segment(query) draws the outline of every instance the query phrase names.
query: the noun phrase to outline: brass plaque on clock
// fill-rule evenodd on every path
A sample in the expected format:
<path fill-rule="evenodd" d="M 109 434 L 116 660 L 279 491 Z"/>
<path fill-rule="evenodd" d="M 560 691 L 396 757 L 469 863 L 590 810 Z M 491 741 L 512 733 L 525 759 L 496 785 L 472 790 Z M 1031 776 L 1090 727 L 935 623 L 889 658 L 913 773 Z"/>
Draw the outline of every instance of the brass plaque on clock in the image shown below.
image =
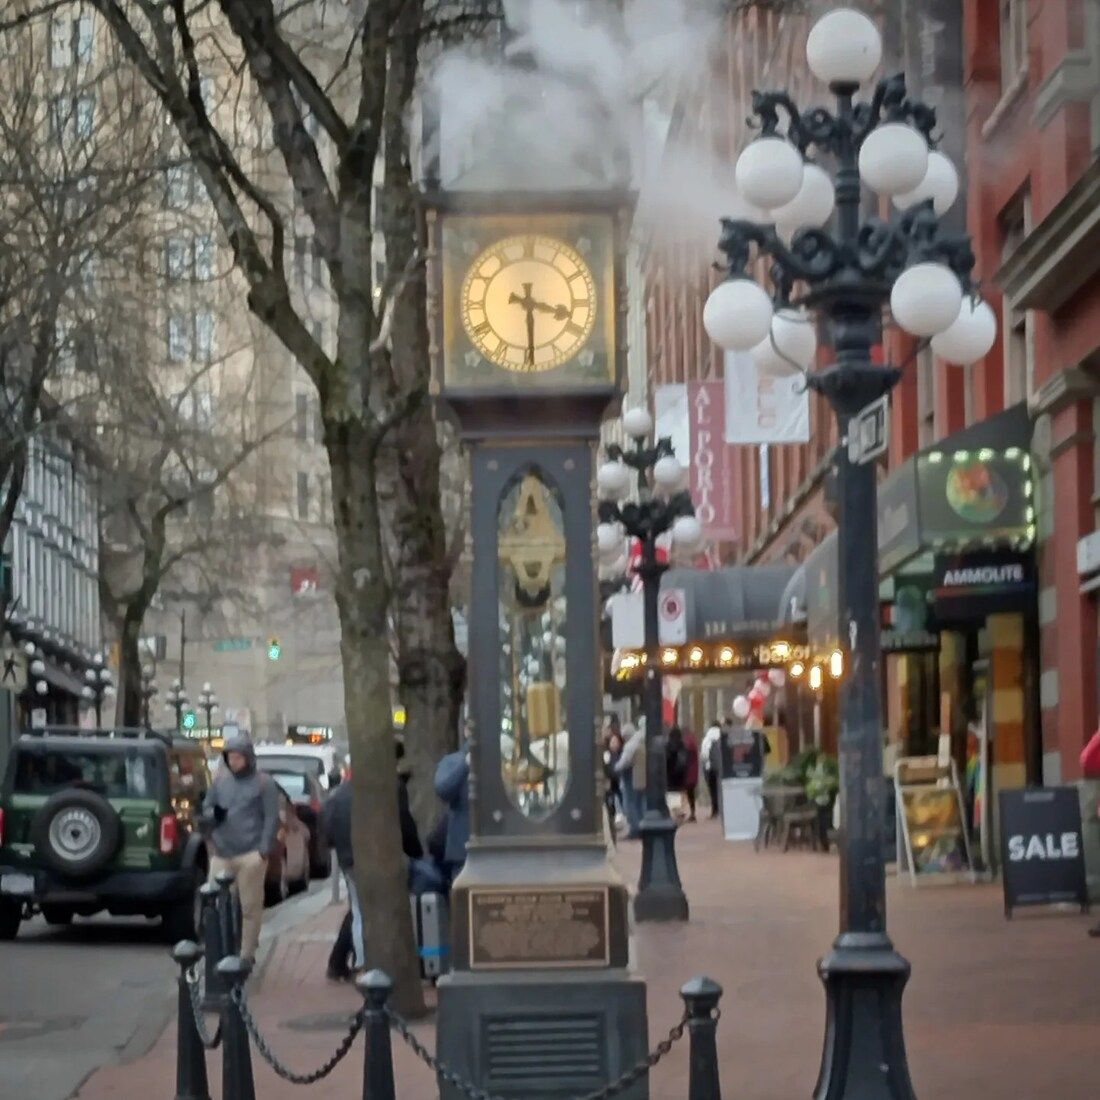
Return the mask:
<path fill-rule="evenodd" d="M 437 240 L 441 270 L 443 387 L 448 390 L 520 390 L 598 388 L 613 387 L 616 377 L 616 243 L 614 218 L 608 213 L 566 213 L 558 214 L 451 214 L 444 219 Z"/>

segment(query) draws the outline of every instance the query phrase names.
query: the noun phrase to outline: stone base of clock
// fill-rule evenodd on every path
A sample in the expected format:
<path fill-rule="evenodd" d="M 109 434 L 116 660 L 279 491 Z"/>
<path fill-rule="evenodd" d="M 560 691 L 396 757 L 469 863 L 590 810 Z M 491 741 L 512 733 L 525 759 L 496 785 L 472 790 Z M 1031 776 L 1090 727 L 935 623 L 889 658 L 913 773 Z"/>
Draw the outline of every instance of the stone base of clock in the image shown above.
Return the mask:
<path fill-rule="evenodd" d="M 440 980 L 438 990 L 437 1057 L 458 1077 L 495 1096 L 528 1100 L 531 1096 L 569 1098 L 593 1092 L 621 1076 L 646 1058 L 648 1037 L 645 983 L 620 970 L 595 973 L 518 970 L 505 972 L 455 972 Z M 647 1075 L 617 1095 L 628 1100 L 647 1100 L 649 1092 Z M 441 1100 L 465 1100 L 466 1094 L 441 1078 L 439 1082 Z"/>

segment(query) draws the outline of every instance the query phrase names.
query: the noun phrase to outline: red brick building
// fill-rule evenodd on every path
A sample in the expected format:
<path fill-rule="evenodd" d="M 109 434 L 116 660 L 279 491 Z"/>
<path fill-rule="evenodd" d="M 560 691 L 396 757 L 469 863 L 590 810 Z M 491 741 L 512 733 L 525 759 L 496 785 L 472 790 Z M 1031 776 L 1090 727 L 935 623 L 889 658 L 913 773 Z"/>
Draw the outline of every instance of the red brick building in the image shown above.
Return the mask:
<path fill-rule="evenodd" d="M 998 746 L 994 769 L 1000 786 L 1076 779 L 1080 749 L 1097 723 L 1097 612 L 1091 574 L 1100 572 L 1098 451 L 1094 428 L 1100 417 L 1100 4 L 1080 0 L 900 0 L 871 6 L 880 12 L 888 67 L 905 66 L 911 90 L 938 108 L 945 149 L 962 171 L 964 190 L 948 218 L 972 234 L 983 292 L 1001 317 L 1001 338 L 984 361 L 966 369 L 940 362 L 889 327 L 883 337 L 892 361 L 913 360 L 892 398 L 892 446 L 881 470 L 884 486 L 918 464 L 917 454 L 1031 453 L 1026 465 L 1031 549 L 1016 556 L 1037 576 L 1029 599 L 987 604 L 965 619 L 937 626 L 936 652 L 906 651 L 887 661 L 888 729 L 900 752 L 934 751 L 935 738 L 946 722 L 960 763 L 965 757 L 967 722 L 983 718 Z M 836 434 L 828 409 L 811 394 L 810 441 L 803 445 L 736 447 L 738 538 L 721 548 L 722 561 L 748 563 L 810 562 L 811 572 L 826 556 L 815 551 L 832 526 L 827 499 L 828 475 Z M 787 87 L 803 105 L 828 99 L 805 70 L 804 42 L 812 17 L 761 4 L 731 14 L 720 59 L 680 101 L 668 142 L 704 142 L 730 166 L 752 134 L 745 124 L 753 88 Z M 708 246 L 689 242 L 672 225 L 665 241 L 654 239 L 645 258 L 649 386 L 722 376 L 722 359 L 701 328 L 702 305 L 715 278 Z M 897 583 L 884 573 L 884 602 L 895 600 Z M 977 555 L 995 552 L 976 543 L 962 548 Z"/>

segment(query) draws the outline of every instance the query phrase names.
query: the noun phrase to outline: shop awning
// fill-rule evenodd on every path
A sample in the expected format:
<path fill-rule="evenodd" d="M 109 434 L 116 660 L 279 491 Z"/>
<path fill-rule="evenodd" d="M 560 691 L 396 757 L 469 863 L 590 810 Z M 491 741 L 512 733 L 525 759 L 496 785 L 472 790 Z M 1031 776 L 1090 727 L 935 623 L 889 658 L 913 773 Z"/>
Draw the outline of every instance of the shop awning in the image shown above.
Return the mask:
<path fill-rule="evenodd" d="M 804 564 L 806 575 L 806 610 L 807 636 L 812 649 L 816 651 L 830 651 L 837 647 L 839 635 L 839 614 L 837 590 L 838 562 L 838 535 L 834 530 L 822 540 L 807 558 Z"/>
<path fill-rule="evenodd" d="M 802 563 L 796 569 L 782 591 L 776 615 L 778 622 L 805 623 L 807 618 L 807 581 L 806 564 Z"/>
<path fill-rule="evenodd" d="M 890 575 L 921 554 L 943 554 L 995 549 L 1024 550 L 1034 544 L 1035 518 L 1030 455 L 1031 422 L 1024 402 L 941 440 L 910 458 L 879 486 L 878 519 L 880 574 Z"/>
<path fill-rule="evenodd" d="M 685 627 L 688 642 L 717 641 L 767 640 L 784 631 L 790 634 L 791 620 L 782 621 L 777 613 L 781 596 L 797 570 L 793 565 L 730 566 L 719 570 L 672 569 L 662 579 L 662 592 L 671 589 L 683 590 L 685 600 Z"/>

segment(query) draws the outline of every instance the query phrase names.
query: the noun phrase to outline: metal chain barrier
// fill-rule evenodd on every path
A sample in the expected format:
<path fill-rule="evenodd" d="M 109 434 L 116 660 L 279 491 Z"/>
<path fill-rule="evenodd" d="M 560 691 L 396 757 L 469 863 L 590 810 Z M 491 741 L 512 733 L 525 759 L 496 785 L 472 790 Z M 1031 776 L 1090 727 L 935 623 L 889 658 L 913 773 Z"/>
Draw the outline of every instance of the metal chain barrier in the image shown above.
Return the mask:
<path fill-rule="evenodd" d="M 349 1053 L 365 1022 L 365 1010 L 358 1011 L 352 1018 L 348 1033 L 343 1039 L 332 1056 L 318 1069 L 310 1073 L 300 1074 L 291 1070 L 280 1061 L 264 1039 L 250 1011 L 242 987 L 233 988 L 231 996 L 240 1013 L 242 1021 L 258 1052 L 279 1077 L 295 1085 L 309 1085 L 317 1082 L 328 1076 Z"/>
<path fill-rule="evenodd" d="M 609 1100 L 631 1086 L 661 1061 L 684 1035 L 689 1017 L 686 1012 L 681 1019 L 645 1058 L 614 1081 L 596 1090 L 574 1099 L 576 1100 Z M 504 1100 L 461 1078 L 445 1064 L 436 1059 L 431 1053 L 412 1033 L 407 1022 L 387 1007 L 386 1014 L 395 1030 L 418 1058 L 444 1081 L 462 1093 L 471 1100 Z"/>
<path fill-rule="evenodd" d="M 219 1046 L 222 1036 L 222 1023 L 220 1015 L 217 1026 L 212 1035 L 207 1031 L 203 1004 L 202 979 L 200 975 L 200 964 L 196 964 L 186 971 L 185 975 L 196 1029 L 200 1040 L 204 1048 L 211 1050 Z"/>

